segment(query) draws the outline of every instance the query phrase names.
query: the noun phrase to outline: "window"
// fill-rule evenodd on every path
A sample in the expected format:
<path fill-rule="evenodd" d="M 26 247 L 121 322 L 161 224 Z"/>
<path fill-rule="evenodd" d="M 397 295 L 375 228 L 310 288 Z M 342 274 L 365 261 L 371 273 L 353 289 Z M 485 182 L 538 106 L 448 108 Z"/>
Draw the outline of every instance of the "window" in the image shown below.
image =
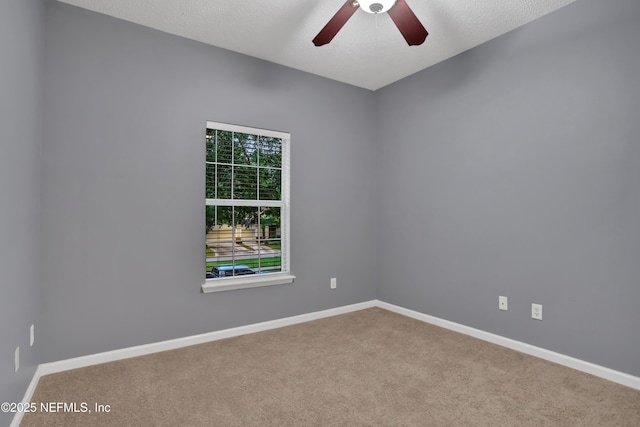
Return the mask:
<path fill-rule="evenodd" d="M 204 293 L 235 289 L 289 283 L 295 278 L 290 275 L 289 260 L 289 154 L 290 134 L 286 133 L 212 122 L 207 122 L 206 137 L 206 280 L 202 288 Z"/>

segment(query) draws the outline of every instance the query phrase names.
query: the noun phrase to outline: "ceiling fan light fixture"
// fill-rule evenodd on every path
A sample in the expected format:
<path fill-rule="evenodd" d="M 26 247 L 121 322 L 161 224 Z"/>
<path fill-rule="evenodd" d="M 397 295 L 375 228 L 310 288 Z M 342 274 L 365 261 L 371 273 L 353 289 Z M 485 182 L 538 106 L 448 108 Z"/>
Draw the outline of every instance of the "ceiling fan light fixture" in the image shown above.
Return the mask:
<path fill-rule="evenodd" d="M 375 14 L 387 12 L 392 7 L 395 5 L 396 0 L 358 0 L 361 9 L 365 12 Z"/>
<path fill-rule="evenodd" d="M 408 5 L 405 0 L 346 0 L 343 5 L 335 14 L 312 41 L 315 46 L 322 46 L 330 42 L 358 9 L 361 9 L 376 15 L 380 13 L 388 12 L 391 19 L 404 38 L 409 46 L 421 45 L 425 40 L 428 35 L 427 31 Z"/>

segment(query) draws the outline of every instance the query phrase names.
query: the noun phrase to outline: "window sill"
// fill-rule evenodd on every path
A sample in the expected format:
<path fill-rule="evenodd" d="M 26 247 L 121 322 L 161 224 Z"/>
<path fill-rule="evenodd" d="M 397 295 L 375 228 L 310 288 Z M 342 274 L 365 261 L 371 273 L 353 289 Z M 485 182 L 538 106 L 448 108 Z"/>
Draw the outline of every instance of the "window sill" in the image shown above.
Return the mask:
<path fill-rule="evenodd" d="M 286 284 L 294 282 L 295 276 L 288 274 L 270 274 L 265 276 L 248 278 L 246 277 L 224 278 L 208 280 L 201 286 L 202 293 L 209 293 L 240 289 Z"/>

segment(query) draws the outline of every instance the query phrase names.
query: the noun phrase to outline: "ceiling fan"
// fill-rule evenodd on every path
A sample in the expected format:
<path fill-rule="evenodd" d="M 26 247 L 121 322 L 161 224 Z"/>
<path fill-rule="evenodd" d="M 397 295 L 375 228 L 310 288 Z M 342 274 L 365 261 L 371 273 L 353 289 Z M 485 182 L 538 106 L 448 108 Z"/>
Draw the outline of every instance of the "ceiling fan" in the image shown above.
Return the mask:
<path fill-rule="evenodd" d="M 313 40 L 314 46 L 321 46 L 329 43 L 344 25 L 351 17 L 357 9 L 361 9 L 369 13 L 377 14 L 387 12 L 409 45 L 419 45 L 423 43 L 428 35 L 427 31 L 404 0 L 348 0 L 329 21 Z"/>

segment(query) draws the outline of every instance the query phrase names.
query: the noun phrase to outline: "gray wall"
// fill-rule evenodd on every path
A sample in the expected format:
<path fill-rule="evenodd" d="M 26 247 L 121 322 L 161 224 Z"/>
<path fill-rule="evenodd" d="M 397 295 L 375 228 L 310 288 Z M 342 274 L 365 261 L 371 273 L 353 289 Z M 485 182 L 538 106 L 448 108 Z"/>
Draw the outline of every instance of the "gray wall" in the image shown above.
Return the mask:
<path fill-rule="evenodd" d="M 15 402 L 21 400 L 38 362 L 38 341 L 34 347 L 29 347 L 29 326 L 34 323 L 39 326 L 39 259 L 40 171 L 44 38 L 44 4 L 39 0 L 1 0 L 0 8 L 0 197 L 3 203 L 0 212 L 0 402 Z M 14 374 L 14 351 L 19 345 L 21 352 L 21 369 Z M 8 425 L 13 414 L 0 413 L 0 425 Z"/>
<path fill-rule="evenodd" d="M 2 154 L 0 158 L 0 193 L 5 201 L 0 217 L 2 277 L 0 306 L 1 374 L 0 399 L 11 401 L 21 399 L 35 364 L 253 323 L 377 298 L 640 376 L 640 344 L 634 331 L 640 324 L 637 302 L 640 298 L 640 230 L 634 220 L 640 216 L 638 121 L 640 110 L 640 60 L 638 56 L 640 5 L 632 0 L 601 3 L 584 0 L 466 53 L 374 93 L 159 32 L 52 1 L 47 2 L 46 45 L 43 49 L 44 10 L 40 1 L 11 0 L 0 5 Z M 203 260 L 203 133 L 206 119 L 292 131 L 292 263 L 296 284 L 205 295 L 199 293 Z M 531 301 L 544 305 L 544 322 L 528 318 Z M 13 375 L 13 349 L 21 346 L 23 370 Z M 37 346 L 28 348 L 28 326 L 37 324 Z M 497 311 L 497 295 L 510 297 L 509 312 Z M 44 73 L 44 120 L 41 116 L 42 69 Z M 329 277 L 338 277 L 338 290 L 329 290 Z"/>
<path fill-rule="evenodd" d="M 379 115 L 378 192 L 381 196 L 376 237 L 385 244 L 379 247 L 377 264 L 382 266 L 377 296 L 382 300 L 552 350 L 635 375 L 640 375 L 640 311 L 637 306 L 640 299 L 640 120 L 640 3 L 636 0 L 599 1 L 581 0 L 526 26 L 376 92 Z M 530 319 L 530 303 L 543 304 L 543 322 Z M 497 296 L 509 296 L 509 312 L 498 312 Z"/>
<path fill-rule="evenodd" d="M 365 125 L 374 114 L 374 93 L 55 2 L 49 2 L 47 12 L 43 178 L 42 269 L 45 326 L 43 358 L 45 362 L 186 336 L 375 299 L 372 238 L 373 220 L 374 129 Z M 204 132 L 207 119 L 292 132 L 292 271 L 297 277 L 295 284 L 202 295 L 204 248 Z M 329 290 L 329 278 L 338 278 L 338 290 Z"/>

